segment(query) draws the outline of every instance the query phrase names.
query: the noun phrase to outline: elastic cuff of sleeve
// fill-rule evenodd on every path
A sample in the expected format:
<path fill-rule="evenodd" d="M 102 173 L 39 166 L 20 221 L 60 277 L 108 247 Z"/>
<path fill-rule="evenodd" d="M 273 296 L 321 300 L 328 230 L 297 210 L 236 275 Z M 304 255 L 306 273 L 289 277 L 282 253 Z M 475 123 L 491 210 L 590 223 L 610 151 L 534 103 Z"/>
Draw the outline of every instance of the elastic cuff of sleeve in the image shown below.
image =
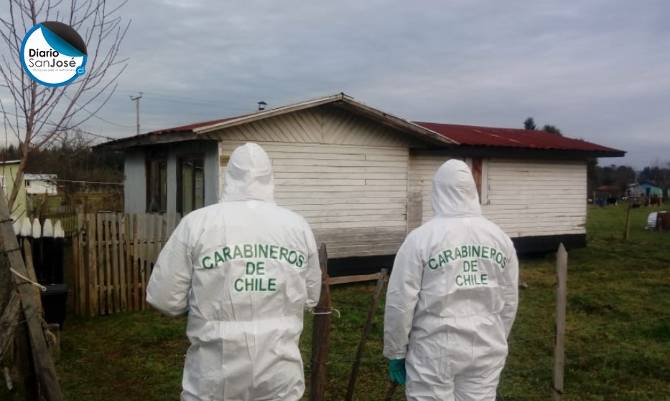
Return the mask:
<path fill-rule="evenodd" d="M 406 353 L 397 352 L 395 353 L 384 353 L 384 357 L 390 360 L 405 359 L 406 359 Z"/>

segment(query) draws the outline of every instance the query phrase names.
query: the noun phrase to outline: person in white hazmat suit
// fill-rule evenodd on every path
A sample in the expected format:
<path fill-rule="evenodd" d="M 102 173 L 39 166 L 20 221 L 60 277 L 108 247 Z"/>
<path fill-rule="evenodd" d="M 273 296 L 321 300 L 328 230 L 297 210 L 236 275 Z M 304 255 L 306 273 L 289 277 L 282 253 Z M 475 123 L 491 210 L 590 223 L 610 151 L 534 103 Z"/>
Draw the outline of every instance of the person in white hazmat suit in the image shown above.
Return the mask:
<path fill-rule="evenodd" d="M 187 353 L 183 375 L 181 401 L 198 401 L 299 400 L 304 393 L 304 372 L 298 344 L 303 327 L 303 311 L 316 305 L 320 296 L 321 274 L 315 240 L 308 223 L 299 215 L 275 204 L 271 161 L 263 149 L 255 143 L 248 143 L 235 149 L 225 170 L 223 200 L 217 204 L 193 211 L 183 218 L 160 253 L 147 288 L 147 302 L 168 315 L 188 314 L 187 335 L 191 343 Z"/>
<path fill-rule="evenodd" d="M 518 260 L 512 241 L 499 227 L 482 216 L 477 191 L 468 165 L 459 160 L 449 160 L 440 167 L 434 177 L 432 200 L 434 218 L 409 234 L 397 253 L 387 291 L 384 333 L 384 356 L 389 359 L 389 373 L 393 381 L 406 385 L 407 399 L 411 401 L 447 400 L 495 400 L 498 381 L 507 356 L 507 340 L 516 314 L 518 299 Z"/>

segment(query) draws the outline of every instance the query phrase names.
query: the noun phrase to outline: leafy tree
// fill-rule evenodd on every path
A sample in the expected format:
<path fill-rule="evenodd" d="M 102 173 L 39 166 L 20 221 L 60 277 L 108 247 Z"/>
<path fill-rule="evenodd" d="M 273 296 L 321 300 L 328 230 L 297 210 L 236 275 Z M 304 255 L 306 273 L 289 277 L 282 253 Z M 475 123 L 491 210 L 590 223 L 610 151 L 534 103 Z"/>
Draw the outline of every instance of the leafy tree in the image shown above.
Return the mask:
<path fill-rule="evenodd" d="M 542 130 L 548 133 L 554 134 L 557 135 L 562 136 L 560 129 L 553 125 L 552 125 L 547 124 L 543 126 Z"/>
<path fill-rule="evenodd" d="M 528 117 L 524 122 L 524 129 L 529 130 L 536 130 L 536 125 L 533 118 L 532 117 Z"/>
<path fill-rule="evenodd" d="M 662 188 L 667 190 L 670 186 L 670 161 L 663 164 L 657 162 L 653 164 L 655 165 L 645 167 L 640 173 L 639 178 L 640 181 L 647 181 Z"/>
<path fill-rule="evenodd" d="M 123 155 L 117 152 L 94 152 L 91 148 L 91 141 L 88 136 L 76 130 L 63 136 L 46 147 L 33 150 L 25 168 L 25 173 L 35 173 L 56 174 L 58 179 L 70 181 L 119 182 L 123 182 Z M 11 145 L 5 149 L 0 149 L 0 159 L 11 160 L 20 158 L 20 150 Z"/>
<path fill-rule="evenodd" d="M 635 182 L 637 175 L 635 170 L 629 166 L 618 166 L 613 164 L 608 166 L 600 167 L 592 161 L 597 159 L 592 159 L 588 161 L 587 167 L 589 194 L 593 191 L 602 186 L 615 187 L 618 195 L 623 195 L 627 189 L 628 185 Z"/>
<path fill-rule="evenodd" d="M 598 158 L 589 158 L 587 161 L 587 190 L 590 197 L 593 192 L 599 185 L 598 178 L 599 180 L 598 162 Z"/>

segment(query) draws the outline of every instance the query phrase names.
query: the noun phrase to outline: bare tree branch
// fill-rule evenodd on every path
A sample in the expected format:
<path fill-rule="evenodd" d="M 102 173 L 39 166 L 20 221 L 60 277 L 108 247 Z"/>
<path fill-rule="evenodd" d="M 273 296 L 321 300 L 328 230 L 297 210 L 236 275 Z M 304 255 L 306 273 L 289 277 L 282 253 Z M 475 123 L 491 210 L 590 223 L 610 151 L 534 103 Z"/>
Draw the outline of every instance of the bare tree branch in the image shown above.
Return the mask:
<path fill-rule="evenodd" d="M 119 59 L 119 50 L 131 22 L 126 22 L 118 13 L 128 0 L 120 0 L 109 6 L 109 0 L 8 0 L 8 14 L 0 19 L 0 47 L 4 47 L 0 61 L 0 86 L 6 88 L 9 96 L 9 108 L 0 100 L 0 109 L 5 135 L 12 134 L 18 138 L 21 154 L 21 162 L 15 178 L 15 184 L 20 183 L 31 151 L 47 146 L 90 119 L 105 106 L 116 90 L 116 82 L 127 66 L 127 59 Z M 18 57 L 25 32 L 36 24 L 53 18 L 69 24 L 81 34 L 87 46 L 87 73 L 68 86 L 54 88 L 38 86 L 24 72 Z M 11 207 L 17 198 L 19 185 L 14 185 L 8 201 Z"/>

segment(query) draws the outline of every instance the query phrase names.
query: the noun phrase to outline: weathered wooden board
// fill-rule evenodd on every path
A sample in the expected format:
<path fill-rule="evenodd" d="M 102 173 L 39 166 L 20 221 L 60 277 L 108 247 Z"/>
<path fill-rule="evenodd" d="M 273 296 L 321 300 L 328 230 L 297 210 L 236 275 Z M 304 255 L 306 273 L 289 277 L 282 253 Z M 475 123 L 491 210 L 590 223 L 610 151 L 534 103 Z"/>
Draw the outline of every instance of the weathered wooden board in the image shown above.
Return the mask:
<path fill-rule="evenodd" d="M 318 241 L 328 243 L 331 257 L 382 255 L 396 252 L 407 230 L 407 179 L 409 154 L 407 148 L 394 142 L 377 143 L 373 146 L 355 146 L 338 144 L 326 143 L 295 144 L 259 142 L 272 158 L 275 177 L 275 196 L 278 204 L 289 208 L 304 216 L 314 230 Z M 220 145 L 220 154 L 229 155 L 241 142 L 229 141 L 227 135 Z"/>
<path fill-rule="evenodd" d="M 484 188 L 482 210 L 484 215 L 496 223 L 512 237 L 585 233 L 586 211 L 586 164 L 582 161 L 566 161 L 495 159 L 483 159 L 481 182 Z M 437 154 L 433 152 L 412 152 L 410 163 L 410 191 L 422 193 L 423 223 L 432 218 L 432 177 L 441 164 L 448 160 L 447 156 Z"/>
<path fill-rule="evenodd" d="M 141 310 L 146 308 L 145 296 L 146 286 L 153 265 L 162 247 L 180 220 L 179 215 L 154 215 L 138 214 L 132 215 L 104 213 L 82 215 L 81 231 L 75 242 L 76 254 L 74 271 L 78 272 L 75 284 L 75 312 L 79 314 L 87 313 L 93 316 L 116 313 L 131 310 Z"/>
<path fill-rule="evenodd" d="M 0 249 L 7 254 L 8 262 L 7 268 L 12 269 L 14 281 L 19 294 L 23 316 L 27 324 L 30 343 L 30 351 L 21 355 L 22 359 L 32 358 L 35 373 L 38 379 L 40 392 L 43 397 L 50 401 L 59 401 L 63 398 L 54 363 L 49 352 L 46 341 L 42 317 L 42 308 L 40 296 L 35 287 L 22 277 L 30 278 L 33 282 L 36 281 L 31 258 L 32 252 L 28 241 L 24 242 L 24 253 L 26 257 L 26 264 L 21 254 L 21 250 L 14 232 L 4 192 L 0 188 Z"/>

